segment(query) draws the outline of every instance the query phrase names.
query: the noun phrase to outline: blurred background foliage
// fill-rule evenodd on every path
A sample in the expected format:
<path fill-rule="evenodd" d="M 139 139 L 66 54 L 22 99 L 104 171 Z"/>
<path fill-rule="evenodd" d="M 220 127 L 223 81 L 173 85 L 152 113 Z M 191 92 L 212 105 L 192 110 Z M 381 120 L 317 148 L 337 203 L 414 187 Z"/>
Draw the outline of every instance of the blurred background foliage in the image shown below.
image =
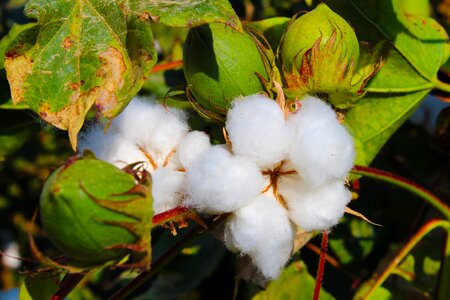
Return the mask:
<path fill-rule="evenodd" d="M 27 235 L 32 217 L 37 207 L 42 185 L 51 171 L 73 154 L 65 133 L 47 125 L 26 109 L 11 109 L 8 85 L 4 70 L 0 71 L 0 250 L 9 255 L 23 257 L 22 261 L 5 256 L 0 259 L 0 299 L 17 299 L 19 286 L 25 274 L 35 266 L 29 248 Z M 428 220 L 439 216 L 437 212 L 408 192 L 368 179 L 361 179 L 358 197 L 351 207 L 384 227 L 377 227 L 351 216 L 345 216 L 340 224 L 330 233 L 329 260 L 326 268 L 321 299 L 350 299 L 360 285 L 382 269 L 391 261 L 398 250 Z M 293 257 L 280 279 L 268 285 L 265 291 L 251 281 L 235 279 L 237 268 L 242 274 L 247 267 L 244 259 L 229 253 L 213 234 L 202 235 L 185 247 L 180 255 L 163 269 L 158 275 L 134 294 L 133 299 L 231 299 L 234 295 L 240 299 L 312 299 L 320 238 L 316 237 Z M 393 135 L 371 165 L 404 176 L 426 187 L 450 205 L 450 112 L 448 106 L 439 99 L 450 99 L 450 94 L 428 95 L 416 114 Z M 420 242 L 376 293 L 373 299 L 432 299 L 436 288 L 445 233 L 436 230 Z M 232 0 L 232 5 L 243 20 L 250 21 L 276 16 L 291 16 L 299 12 L 309 10 L 318 3 L 314 0 Z M 105 299 L 137 274 L 115 270 L 103 270 L 87 277 L 67 299 Z M 188 30 L 171 28 L 155 23 L 154 28 L 160 63 L 181 60 L 183 43 Z M 175 89 L 184 83 L 183 69 L 179 69 L 153 73 L 147 80 L 141 93 L 163 98 L 169 90 Z M 25 0 L 0 0 L 0 37 L 4 36 L 14 23 L 28 23 L 22 12 Z M 188 233 L 189 229 L 181 230 L 177 237 L 170 238 L 166 230 L 156 229 L 154 233 L 154 257 L 161 255 L 167 248 Z M 450 0 L 432 0 L 430 14 L 450 32 Z M 43 248 L 50 248 L 42 232 L 36 231 L 35 235 Z M 440 75 L 445 80 L 449 81 L 450 63 L 446 64 Z M 426 1 L 404 0 L 404 7 L 411 8 L 410 3 L 419 4 Z M 191 125 L 197 129 L 200 123 L 193 116 Z"/>

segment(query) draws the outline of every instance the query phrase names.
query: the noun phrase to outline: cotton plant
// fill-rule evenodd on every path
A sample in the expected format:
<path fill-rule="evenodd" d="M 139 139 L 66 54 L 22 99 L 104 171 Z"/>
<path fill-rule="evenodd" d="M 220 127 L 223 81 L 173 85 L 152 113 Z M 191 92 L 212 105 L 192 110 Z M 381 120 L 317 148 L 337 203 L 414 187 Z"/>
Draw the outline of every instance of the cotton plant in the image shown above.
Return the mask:
<path fill-rule="evenodd" d="M 210 147 L 209 137 L 205 133 L 196 131 L 190 131 L 187 121 L 187 115 L 181 110 L 174 108 L 168 108 L 150 99 L 135 97 L 119 116 L 106 126 L 99 121 L 93 124 L 79 135 L 79 153 L 89 150 L 93 152 L 97 158 L 111 163 L 121 168 L 134 163 L 141 162 L 144 168 L 151 174 L 152 182 L 153 208 L 155 215 L 179 206 L 184 195 L 185 185 L 185 171 L 201 153 Z"/>
<path fill-rule="evenodd" d="M 179 206 L 186 207 L 204 215 L 227 215 L 224 228 L 224 243 L 232 251 L 248 255 L 266 279 L 275 279 L 291 255 L 297 226 L 307 231 L 326 230 L 337 224 L 351 198 L 351 193 L 345 188 L 345 178 L 353 165 L 354 147 L 352 137 L 341 124 L 332 108 L 322 100 L 309 96 L 302 100 L 297 111 L 286 113 L 284 107 L 277 102 L 261 94 L 237 98 L 228 112 L 225 127 L 227 144 L 211 146 L 207 133 L 189 130 L 185 115 L 182 111 L 139 98 L 134 99 L 106 130 L 102 124 L 95 123 L 80 135 L 80 152 L 90 149 L 101 159 L 122 167 L 138 162 L 143 162 L 144 168 L 151 174 L 154 214 L 159 214 Z"/>
<path fill-rule="evenodd" d="M 275 279 L 291 255 L 297 226 L 308 231 L 329 229 L 337 223 L 344 213 L 346 206 L 351 199 L 351 193 L 345 188 L 345 179 L 353 165 L 355 154 L 353 140 L 330 106 L 316 97 L 308 96 L 300 102 L 300 108 L 294 113 L 285 113 L 283 108 L 275 101 L 263 95 L 257 94 L 234 100 L 228 113 L 225 126 L 228 140 L 227 145 L 216 145 L 205 151 L 192 165 L 186 175 L 186 197 L 183 204 L 200 212 L 211 214 L 230 214 L 226 221 L 224 235 L 225 244 L 230 250 L 248 255 L 264 277 L 268 279 Z"/>

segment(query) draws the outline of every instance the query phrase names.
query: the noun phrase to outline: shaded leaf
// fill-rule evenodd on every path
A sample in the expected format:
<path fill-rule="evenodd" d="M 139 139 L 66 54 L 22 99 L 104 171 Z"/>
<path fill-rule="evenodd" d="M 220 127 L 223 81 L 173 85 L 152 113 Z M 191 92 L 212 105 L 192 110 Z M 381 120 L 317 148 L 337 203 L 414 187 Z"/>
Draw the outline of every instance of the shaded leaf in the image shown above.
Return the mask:
<path fill-rule="evenodd" d="M 12 111 L 0 110 L 0 161 L 4 160 L 6 155 L 13 153 L 19 149 L 31 135 L 35 132 L 36 124 L 29 111 Z"/>
<path fill-rule="evenodd" d="M 155 281 L 147 292 L 135 299 L 147 300 L 154 299 L 180 299 L 188 292 L 194 290 L 204 280 L 212 274 L 224 257 L 227 251 L 221 242 L 217 240 L 210 235 L 203 235 L 192 242 L 183 249 L 180 255 L 171 262 L 158 275 Z"/>
<path fill-rule="evenodd" d="M 267 300 L 294 299 L 313 299 L 315 284 L 315 279 L 309 274 L 305 264 L 301 261 L 296 261 L 291 264 L 283 271 L 278 279 L 270 283 L 265 291 L 261 292 L 251 299 L 255 300 Z M 319 299 L 335 299 L 322 288 Z"/>
<path fill-rule="evenodd" d="M 162 0 L 157 1 L 131 0 L 129 3 L 131 10 L 142 18 L 147 19 L 149 18 L 155 21 L 174 27 L 192 27 L 215 22 L 225 23 L 232 27 L 241 31 L 242 29 L 239 19 L 235 13 L 228 0 Z"/>
<path fill-rule="evenodd" d="M 33 274 L 33 276 L 27 276 L 22 284 L 20 288 L 19 297 L 20 300 L 46 300 L 51 299 L 51 297 L 57 290 L 59 286 L 59 276 L 52 273 L 42 273 L 40 274 Z"/>
<path fill-rule="evenodd" d="M 40 29 L 35 41 L 31 38 L 17 38 L 11 42 L 6 50 L 5 67 L 11 88 L 12 99 L 15 104 L 25 102 L 46 121 L 59 128 L 68 130 L 73 147 L 77 145 L 76 136 L 84 121 L 85 115 L 94 103 L 99 113 L 108 118 L 112 118 L 119 113 L 140 88 L 156 60 L 152 34 L 149 24 L 132 15 L 128 15 L 121 8 L 119 1 L 94 0 L 90 1 L 57 1 L 31 0 L 26 7 L 26 12 L 29 17 L 37 19 Z"/>

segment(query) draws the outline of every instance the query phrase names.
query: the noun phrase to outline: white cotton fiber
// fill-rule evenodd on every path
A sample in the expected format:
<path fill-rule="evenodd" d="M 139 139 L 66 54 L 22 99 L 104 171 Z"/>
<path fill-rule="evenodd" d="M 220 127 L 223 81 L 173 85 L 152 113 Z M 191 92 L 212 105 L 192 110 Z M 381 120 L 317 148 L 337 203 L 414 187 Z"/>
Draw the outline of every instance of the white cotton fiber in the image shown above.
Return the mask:
<path fill-rule="evenodd" d="M 198 131 L 192 131 L 187 134 L 181 141 L 177 149 L 177 156 L 179 161 L 184 168 L 188 168 L 191 164 L 207 150 L 211 147 L 211 145 L 209 137 L 206 133 Z"/>
<path fill-rule="evenodd" d="M 250 161 L 242 157 L 232 155 L 224 146 L 213 146 L 197 159 L 193 163 L 187 171 L 187 177 L 186 181 L 187 189 L 187 197 L 183 203 L 185 205 L 206 213 L 215 214 L 230 212 L 247 204 L 258 195 L 259 195 L 264 187 L 264 179 L 257 165 Z"/>
<path fill-rule="evenodd" d="M 280 162 L 286 157 L 291 139 L 288 131 L 286 127 L 284 115 L 279 105 L 273 100 L 261 94 L 256 94 L 242 98 L 238 98 L 233 101 L 231 109 L 227 112 L 226 129 L 233 148 L 233 152 L 237 154 L 247 156 L 261 167 L 266 169 L 271 168 Z"/>
<path fill-rule="evenodd" d="M 344 185 L 343 181 L 335 180 L 317 188 L 311 188 L 303 182 L 290 178 L 283 178 L 279 183 L 279 192 L 287 203 L 291 220 L 299 226 L 308 231 L 317 230 L 323 230 L 328 229 L 337 224 L 340 218 L 343 216 L 346 205 L 351 201 L 351 193 Z"/>
<path fill-rule="evenodd" d="M 111 127 L 116 128 L 119 132 L 147 150 L 158 163 L 162 163 L 171 150 L 174 149 L 184 135 L 186 135 L 189 129 L 186 119 L 186 115 L 180 110 L 173 108 L 167 108 L 156 102 L 140 97 L 135 97 L 128 105 L 120 115 L 113 120 Z"/>
<path fill-rule="evenodd" d="M 289 159 L 302 178 L 313 186 L 319 186 L 330 180 L 346 177 L 353 166 L 355 155 L 353 139 L 344 126 L 339 123 L 334 112 L 329 105 L 319 99 L 309 98 L 303 101 L 300 110 L 291 116 L 288 121 L 288 126 L 291 126 L 296 132 L 289 154 Z"/>
<path fill-rule="evenodd" d="M 152 188 L 153 204 L 154 214 L 158 214 L 176 207 L 180 205 L 184 194 L 185 182 L 185 173 L 165 168 L 158 168 L 152 175 Z"/>
<path fill-rule="evenodd" d="M 295 233 L 293 227 L 290 222 L 286 210 L 272 197 L 261 195 L 249 204 L 235 211 L 226 223 L 224 236 L 226 245 L 232 249 L 238 249 L 243 253 L 249 255 L 254 263 L 265 277 L 269 279 L 273 279 L 277 277 L 281 270 L 288 260 L 292 252 L 294 235 Z"/>
<path fill-rule="evenodd" d="M 145 162 L 144 166 L 148 169 L 149 165 L 145 156 L 139 149 L 138 146 L 133 143 L 115 130 L 110 128 L 105 134 L 103 125 L 96 123 L 89 127 L 83 132 L 81 132 L 79 136 L 78 149 L 79 154 L 83 154 L 84 150 L 90 150 L 95 154 L 98 159 L 112 163 L 121 168 L 136 162 Z"/>

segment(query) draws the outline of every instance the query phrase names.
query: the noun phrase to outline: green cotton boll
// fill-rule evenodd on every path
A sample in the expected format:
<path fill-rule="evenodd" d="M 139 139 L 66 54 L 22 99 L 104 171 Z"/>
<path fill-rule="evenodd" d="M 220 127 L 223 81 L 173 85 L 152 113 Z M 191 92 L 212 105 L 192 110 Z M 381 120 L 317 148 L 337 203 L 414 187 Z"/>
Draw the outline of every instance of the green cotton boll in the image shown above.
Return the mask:
<path fill-rule="evenodd" d="M 225 116 L 232 101 L 239 96 L 246 96 L 264 91 L 264 86 L 257 74 L 268 80 L 268 74 L 264 60 L 260 51 L 252 36 L 244 32 L 240 32 L 223 24 L 214 23 L 209 25 L 193 28 L 189 31 L 184 50 L 184 73 L 188 84 L 188 88 L 194 99 L 202 108 L 217 115 Z"/>
<path fill-rule="evenodd" d="M 306 94 L 316 95 L 328 101 L 337 107 L 344 108 L 352 105 L 353 101 L 363 96 L 362 89 L 367 81 L 374 73 L 378 66 L 376 62 L 366 63 L 372 67 L 366 69 L 362 66 L 357 66 L 360 59 L 360 45 L 353 29 L 344 19 L 335 13 L 326 4 L 320 4 L 314 10 L 301 16 L 290 24 L 283 38 L 281 49 L 281 56 L 283 76 L 288 89 L 288 95 L 294 98 L 301 97 Z"/>
<path fill-rule="evenodd" d="M 54 172 L 46 182 L 40 198 L 40 215 L 43 227 L 49 238 L 64 254 L 74 262 L 86 266 L 95 266 L 111 261 L 118 261 L 132 252 L 123 245 L 142 245 L 141 235 L 146 232 L 144 221 L 151 223 L 152 212 L 151 205 L 146 212 L 139 205 L 145 204 L 145 197 L 141 197 L 137 194 L 124 194 L 135 186 L 135 180 L 133 176 L 105 162 L 92 159 L 81 159 L 68 163 Z M 149 247 L 144 252 L 150 253 Z M 143 217 L 147 213 L 148 217 Z"/>
<path fill-rule="evenodd" d="M 292 71 L 293 68 L 301 68 L 301 59 L 306 52 L 313 47 L 316 42 L 320 39 L 320 48 L 324 48 L 326 44 L 332 37 L 335 32 L 336 36 L 336 42 L 334 46 L 334 51 L 338 47 L 342 47 L 342 51 L 337 52 L 339 61 L 358 61 L 359 57 L 359 43 L 353 28 L 341 17 L 330 9 L 327 5 L 322 3 L 310 12 L 301 16 L 292 23 L 288 28 L 283 40 L 283 45 L 281 51 L 282 59 L 284 66 L 287 71 Z"/>

